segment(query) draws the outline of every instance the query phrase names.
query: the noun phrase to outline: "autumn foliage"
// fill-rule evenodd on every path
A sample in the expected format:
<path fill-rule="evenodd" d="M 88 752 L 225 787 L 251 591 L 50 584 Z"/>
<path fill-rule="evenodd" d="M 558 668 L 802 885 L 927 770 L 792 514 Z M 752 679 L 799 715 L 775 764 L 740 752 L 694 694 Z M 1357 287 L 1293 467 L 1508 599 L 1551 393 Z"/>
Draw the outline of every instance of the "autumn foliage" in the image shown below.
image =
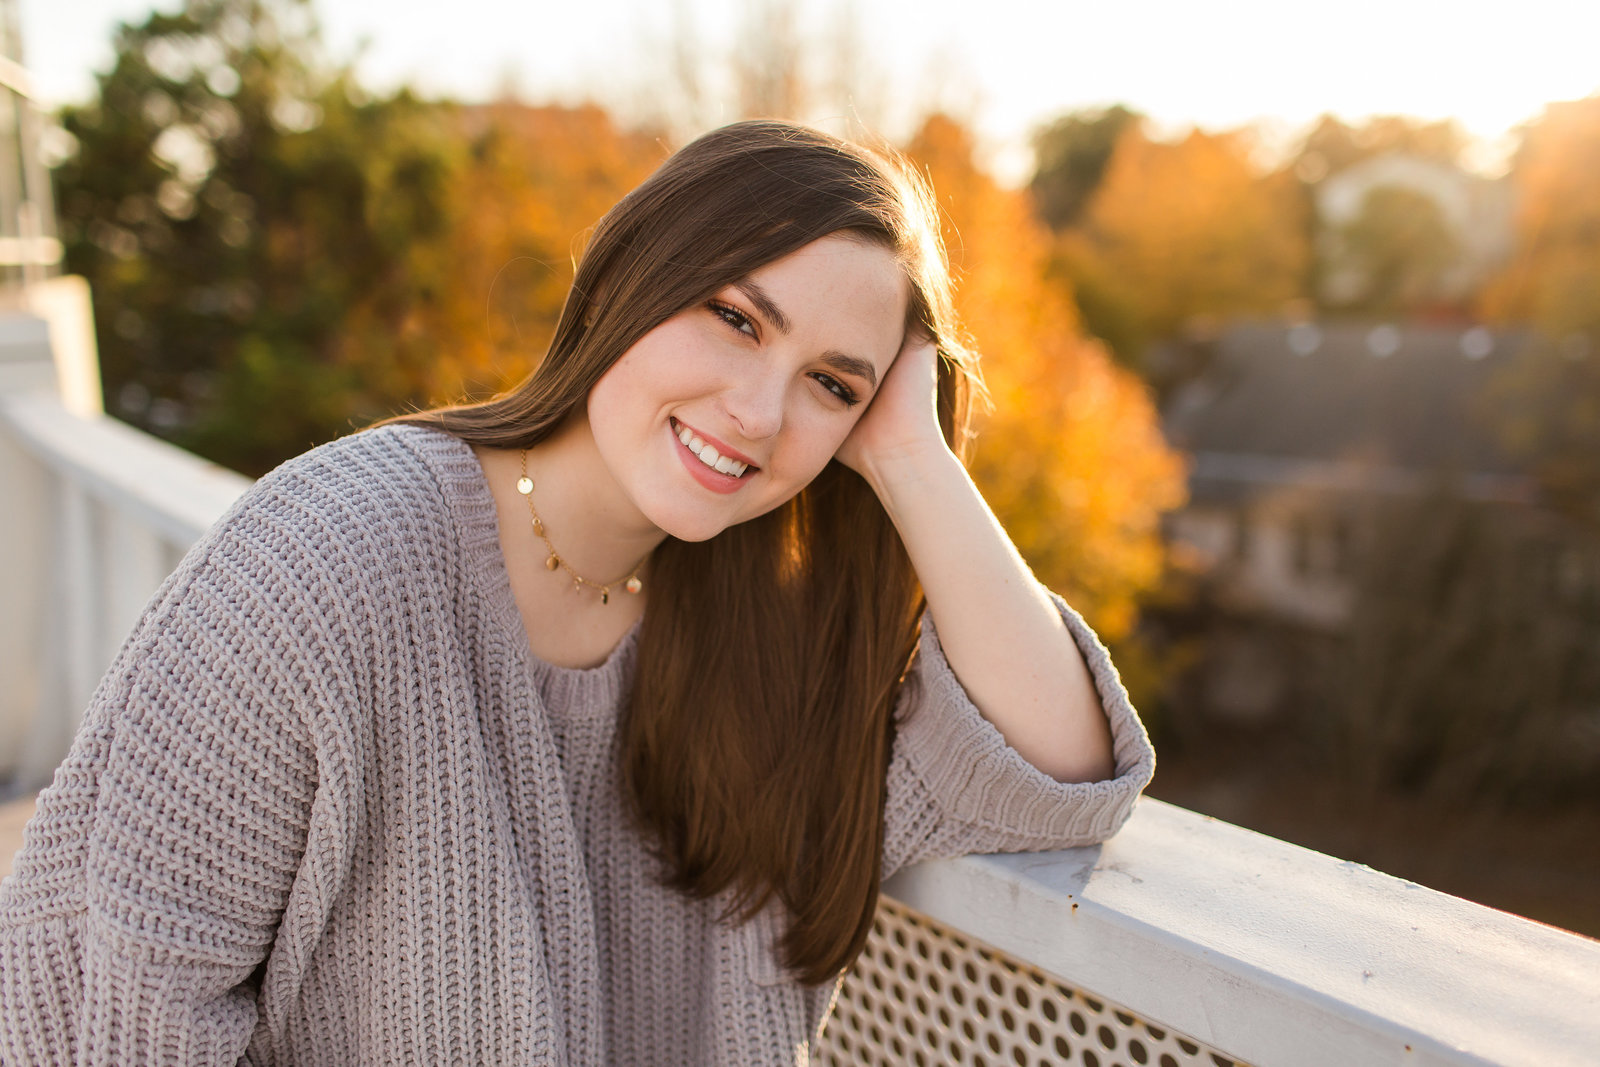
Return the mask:
<path fill-rule="evenodd" d="M 1276 315 L 1304 293 L 1309 260 L 1309 231 L 1304 194 L 1298 182 L 1287 171 L 1266 172 L 1251 159 L 1249 140 L 1243 132 L 1212 134 L 1194 130 L 1175 142 L 1152 139 L 1138 121 L 1124 122 L 1103 172 L 1076 219 L 1060 233 L 1056 250 L 1060 270 L 1083 298 L 1095 332 L 1115 345 L 1126 362 L 1140 367 L 1144 348 L 1153 341 L 1179 334 L 1198 322 L 1214 322 L 1243 315 Z"/>
<path fill-rule="evenodd" d="M 944 213 L 946 242 L 958 279 L 958 308 L 981 353 L 994 408 L 981 423 L 974 464 L 975 476 L 1024 555 L 1047 584 L 1065 593 L 1111 641 L 1127 636 L 1134 622 L 1138 600 L 1158 580 L 1163 556 L 1157 530 L 1160 513 L 1183 502 L 1182 464 L 1160 436 L 1156 412 L 1142 381 L 1112 362 L 1104 345 L 1085 336 L 1069 291 L 1048 279 L 1051 234 L 1033 214 L 1026 193 L 1001 188 L 976 165 L 970 133 L 948 117 L 929 119 L 909 146 L 909 154 L 930 173 Z"/>
<path fill-rule="evenodd" d="M 1600 179 L 1600 95 L 1581 100 L 1554 104 L 1525 130 L 1513 173 L 1517 207 L 1514 222 L 1516 248 L 1511 262 L 1483 295 L 1484 310 L 1491 318 L 1532 323 L 1554 339 L 1583 334 L 1600 341 Z"/>

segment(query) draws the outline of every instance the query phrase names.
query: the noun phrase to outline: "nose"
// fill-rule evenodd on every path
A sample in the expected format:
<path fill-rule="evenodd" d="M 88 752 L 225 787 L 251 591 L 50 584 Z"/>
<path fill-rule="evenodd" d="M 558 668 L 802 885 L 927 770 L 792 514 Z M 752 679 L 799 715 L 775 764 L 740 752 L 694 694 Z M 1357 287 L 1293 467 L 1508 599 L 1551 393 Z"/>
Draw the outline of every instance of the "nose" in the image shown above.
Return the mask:
<path fill-rule="evenodd" d="M 725 409 L 746 439 L 752 441 L 765 440 L 777 434 L 783 423 L 785 398 L 787 383 L 780 374 L 752 373 L 744 376 L 725 390 L 723 400 Z"/>

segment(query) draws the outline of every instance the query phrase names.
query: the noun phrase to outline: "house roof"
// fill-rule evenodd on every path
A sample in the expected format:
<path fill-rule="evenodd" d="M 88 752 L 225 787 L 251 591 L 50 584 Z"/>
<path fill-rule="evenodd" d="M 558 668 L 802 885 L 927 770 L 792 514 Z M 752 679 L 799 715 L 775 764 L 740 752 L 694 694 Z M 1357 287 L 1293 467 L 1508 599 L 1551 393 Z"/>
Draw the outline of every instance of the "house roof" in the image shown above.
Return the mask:
<path fill-rule="evenodd" d="M 1521 334 L 1492 332 L 1482 327 L 1402 326 L 1369 323 L 1301 324 L 1234 325 L 1201 354 L 1199 371 L 1173 393 L 1163 416 L 1169 439 L 1194 456 L 1192 491 L 1199 500 L 1250 486 L 1295 484 L 1388 492 L 1417 492 L 1450 476 L 1470 496 L 1526 500 L 1531 487 L 1516 463 L 1500 446 L 1491 423 L 1490 381 L 1522 346 Z"/>

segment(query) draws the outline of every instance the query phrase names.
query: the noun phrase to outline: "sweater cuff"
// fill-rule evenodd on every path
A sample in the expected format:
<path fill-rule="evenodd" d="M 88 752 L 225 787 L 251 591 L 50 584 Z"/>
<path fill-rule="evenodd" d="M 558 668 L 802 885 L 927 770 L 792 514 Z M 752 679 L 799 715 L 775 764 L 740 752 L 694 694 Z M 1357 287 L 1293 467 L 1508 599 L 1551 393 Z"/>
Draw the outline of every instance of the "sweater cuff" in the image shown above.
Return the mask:
<path fill-rule="evenodd" d="M 983 717 L 959 682 L 944 655 L 931 615 L 924 614 L 916 678 L 922 690 L 908 719 L 899 725 L 900 743 L 914 770 L 951 815 L 972 825 L 1037 839 L 1042 847 L 1065 847 L 1098 842 L 1114 834 L 1130 814 L 1134 801 L 1154 774 L 1154 750 L 1105 647 L 1084 620 L 1055 593 L 1049 593 L 1088 666 L 1111 730 L 1116 774 L 1110 779 L 1086 783 L 1061 783 L 1040 771 L 1009 746 L 997 728 Z"/>

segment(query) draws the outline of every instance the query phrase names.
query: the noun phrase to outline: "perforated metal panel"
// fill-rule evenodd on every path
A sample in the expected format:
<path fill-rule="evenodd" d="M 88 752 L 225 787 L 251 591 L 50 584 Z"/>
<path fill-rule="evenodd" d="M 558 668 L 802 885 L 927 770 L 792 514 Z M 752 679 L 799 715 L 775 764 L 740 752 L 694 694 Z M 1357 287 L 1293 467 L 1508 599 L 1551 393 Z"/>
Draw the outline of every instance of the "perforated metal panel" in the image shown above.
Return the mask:
<path fill-rule="evenodd" d="M 893 900 L 883 898 L 866 949 L 844 981 L 814 1062 L 835 1067 L 848 1065 L 938 1067 L 1040 1067 L 1045 1064 L 1090 1067 L 1232 1067 L 1240 1061 L 1070 986 L 1061 980 L 947 928 Z"/>

